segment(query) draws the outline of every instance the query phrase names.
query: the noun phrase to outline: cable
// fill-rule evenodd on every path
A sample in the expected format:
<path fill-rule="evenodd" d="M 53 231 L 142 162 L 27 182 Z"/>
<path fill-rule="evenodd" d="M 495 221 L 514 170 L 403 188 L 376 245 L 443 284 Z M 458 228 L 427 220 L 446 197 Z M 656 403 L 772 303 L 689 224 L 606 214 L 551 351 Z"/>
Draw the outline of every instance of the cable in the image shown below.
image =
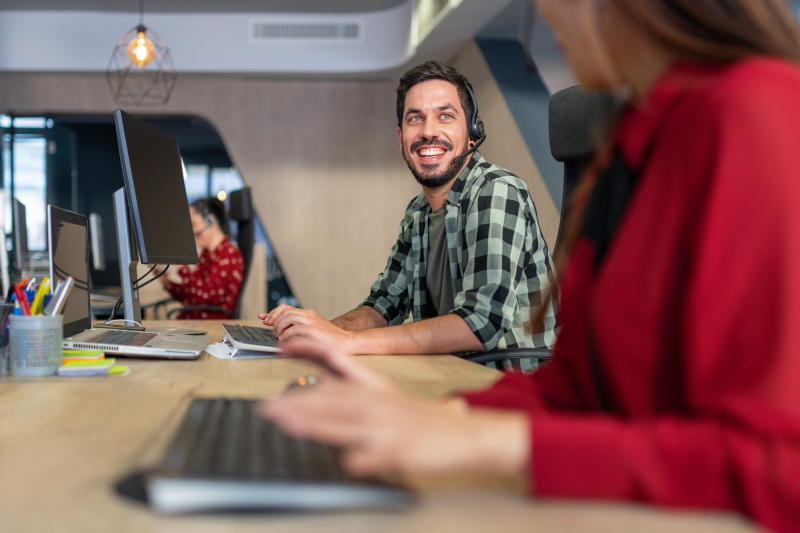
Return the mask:
<path fill-rule="evenodd" d="M 166 273 L 169 267 L 169 265 L 167 265 L 164 270 L 151 279 L 144 283 L 145 284 L 135 286 L 135 290 L 138 290 L 158 279 Z"/>
<path fill-rule="evenodd" d="M 110 321 L 115 317 L 118 310 L 123 301 L 123 295 L 120 295 L 114 306 L 112 313 L 109 320 L 105 322 L 106 324 Z M 158 265 L 154 265 L 151 269 L 133 283 L 133 290 L 136 290 L 137 284 L 150 274 L 156 267 Z"/>
<path fill-rule="evenodd" d="M 168 269 L 169 265 L 168 264 L 163 271 L 147 282 L 140 286 L 137 284 L 148 276 L 158 265 L 154 265 L 151 269 L 133 283 L 133 290 L 135 291 L 142 287 L 143 287 L 162 276 Z M 115 304 L 109 319 L 103 324 L 107 324 L 112 321 L 115 317 L 119 309 L 123 302 L 123 295 L 120 296 Z"/>
<path fill-rule="evenodd" d="M 149 275 L 158 265 L 154 265 L 150 270 L 134 282 L 134 287 L 137 284 Z M 165 270 L 166 272 L 166 267 Z"/>

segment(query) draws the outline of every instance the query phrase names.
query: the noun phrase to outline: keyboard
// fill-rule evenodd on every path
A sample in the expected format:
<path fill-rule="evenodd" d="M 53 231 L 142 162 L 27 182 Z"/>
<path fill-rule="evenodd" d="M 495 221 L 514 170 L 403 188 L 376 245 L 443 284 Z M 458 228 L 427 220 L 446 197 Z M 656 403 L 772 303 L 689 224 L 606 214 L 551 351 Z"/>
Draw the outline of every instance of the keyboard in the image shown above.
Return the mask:
<path fill-rule="evenodd" d="M 109 330 L 98 334 L 88 339 L 83 340 L 80 342 L 87 343 L 114 345 L 137 346 L 142 346 L 157 335 L 156 333 L 145 333 L 133 331 Z"/>
<path fill-rule="evenodd" d="M 271 329 L 257 327 L 223 324 L 225 330 L 232 342 L 236 342 L 252 346 L 258 346 L 275 348 L 278 344 L 278 340 L 273 334 Z"/>
<path fill-rule="evenodd" d="M 408 506 L 414 498 L 406 489 L 383 481 L 351 478 L 339 466 L 340 450 L 313 441 L 293 439 L 283 434 L 277 426 L 261 418 L 257 412 L 258 401 L 219 399 L 194 399 L 167 453 L 160 469 L 151 475 L 148 484 L 150 504 L 159 512 L 172 513 L 249 510 L 326 510 L 356 508 L 396 508 Z"/>

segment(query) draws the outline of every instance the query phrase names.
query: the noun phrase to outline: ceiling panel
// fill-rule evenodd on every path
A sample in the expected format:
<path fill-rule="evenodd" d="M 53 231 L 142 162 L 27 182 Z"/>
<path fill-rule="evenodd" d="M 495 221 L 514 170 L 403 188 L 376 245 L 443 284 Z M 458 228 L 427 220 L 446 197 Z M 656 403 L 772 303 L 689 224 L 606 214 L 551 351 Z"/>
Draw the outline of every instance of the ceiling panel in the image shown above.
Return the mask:
<path fill-rule="evenodd" d="M 152 0 L 144 2 L 145 13 L 150 12 L 177 13 L 186 12 L 201 13 L 210 12 L 231 13 L 254 12 L 277 13 L 348 13 L 378 11 L 395 7 L 406 2 L 406 0 L 226 0 L 222 3 L 218 0 Z M 104 11 L 117 12 L 139 12 L 139 0 L 71 0 L 67 2 L 63 0 L 0 0 L 0 10 Z"/>

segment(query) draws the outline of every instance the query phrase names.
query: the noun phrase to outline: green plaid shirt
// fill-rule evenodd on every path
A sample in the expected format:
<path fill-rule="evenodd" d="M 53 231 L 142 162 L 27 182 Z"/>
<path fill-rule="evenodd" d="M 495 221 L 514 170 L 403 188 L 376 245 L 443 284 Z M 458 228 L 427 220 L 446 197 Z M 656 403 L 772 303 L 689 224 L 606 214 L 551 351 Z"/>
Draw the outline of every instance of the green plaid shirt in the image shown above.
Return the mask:
<path fill-rule="evenodd" d="M 462 317 L 488 351 L 496 348 L 553 347 L 560 324 L 552 305 L 545 316 L 545 332 L 533 335 L 530 330 L 530 316 L 541 307 L 553 261 L 539 227 L 535 208 L 524 181 L 502 168 L 487 162 L 476 151 L 468 165 L 454 183 L 446 198 L 445 227 L 455 307 L 452 312 Z M 415 321 L 436 316 L 428 302 L 426 279 L 428 251 L 428 216 L 431 209 L 423 192 L 408 205 L 385 270 L 371 287 L 371 293 L 362 305 L 373 307 L 392 325 L 402 324 L 411 312 Z"/>

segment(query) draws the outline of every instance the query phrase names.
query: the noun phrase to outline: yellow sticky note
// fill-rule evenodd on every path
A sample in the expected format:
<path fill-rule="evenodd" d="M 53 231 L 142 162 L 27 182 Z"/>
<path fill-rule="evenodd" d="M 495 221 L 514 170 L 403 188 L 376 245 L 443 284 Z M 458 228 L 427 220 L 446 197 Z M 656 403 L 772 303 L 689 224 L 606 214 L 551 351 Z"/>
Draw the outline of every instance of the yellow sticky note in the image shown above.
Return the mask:
<path fill-rule="evenodd" d="M 108 372 L 109 375 L 124 375 L 128 373 L 130 369 L 126 366 L 122 365 L 116 365 L 109 369 Z"/>

